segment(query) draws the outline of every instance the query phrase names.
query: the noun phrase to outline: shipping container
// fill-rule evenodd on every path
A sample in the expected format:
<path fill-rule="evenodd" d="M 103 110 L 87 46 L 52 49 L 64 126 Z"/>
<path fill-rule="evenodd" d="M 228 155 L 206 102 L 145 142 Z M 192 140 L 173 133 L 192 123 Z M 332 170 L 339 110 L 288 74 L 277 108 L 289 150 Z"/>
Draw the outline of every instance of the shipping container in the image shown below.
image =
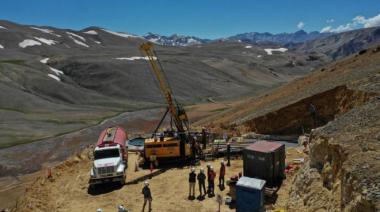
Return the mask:
<path fill-rule="evenodd" d="M 243 172 L 244 176 L 265 180 L 268 186 L 274 186 L 280 183 L 284 177 L 285 165 L 285 145 L 277 142 L 259 141 L 247 147 L 243 151 Z"/>
<path fill-rule="evenodd" d="M 252 178 L 242 176 L 238 181 L 236 185 L 236 211 L 239 212 L 250 212 L 263 211 L 264 209 L 264 192 L 265 180 L 263 180 Z"/>

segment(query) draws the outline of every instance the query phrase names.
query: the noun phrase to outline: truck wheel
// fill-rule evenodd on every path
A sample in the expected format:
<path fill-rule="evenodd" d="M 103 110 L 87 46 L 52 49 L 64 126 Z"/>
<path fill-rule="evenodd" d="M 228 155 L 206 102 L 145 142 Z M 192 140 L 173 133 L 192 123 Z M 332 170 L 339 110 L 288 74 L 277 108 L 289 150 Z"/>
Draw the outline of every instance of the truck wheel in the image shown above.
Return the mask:
<path fill-rule="evenodd" d="M 92 191 L 96 190 L 96 185 L 94 184 L 90 184 L 89 187 L 90 190 Z"/>
<path fill-rule="evenodd" d="M 121 181 L 120 180 L 120 185 L 123 186 L 125 185 L 125 180 L 126 176 L 124 174 Z"/>

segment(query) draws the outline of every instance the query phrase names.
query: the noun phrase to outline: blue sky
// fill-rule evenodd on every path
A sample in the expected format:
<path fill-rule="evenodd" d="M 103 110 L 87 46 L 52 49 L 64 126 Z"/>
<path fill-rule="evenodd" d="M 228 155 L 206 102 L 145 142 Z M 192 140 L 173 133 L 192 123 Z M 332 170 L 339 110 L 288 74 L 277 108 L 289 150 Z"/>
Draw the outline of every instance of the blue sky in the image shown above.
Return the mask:
<path fill-rule="evenodd" d="M 152 1 L 144 0 L 43 0 L 1 0 L 0 13 L 0 18 L 24 24 L 47 25 L 63 28 L 80 29 L 90 26 L 98 26 L 107 28 L 112 30 L 128 32 L 140 35 L 151 32 L 167 35 L 174 33 L 188 35 L 192 35 L 204 38 L 219 38 L 245 32 L 269 32 L 273 33 L 286 32 L 293 32 L 301 28 L 307 31 L 319 31 L 324 28 L 328 31 L 337 31 L 360 27 L 378 25 L 380 21 L 380 0 L 320 0 L 316 1 L 302 0 L 267 0 L 263 1 L 247 0 L 157 0 Z M 359 16 L 356 20 L 352 20 Z"/>

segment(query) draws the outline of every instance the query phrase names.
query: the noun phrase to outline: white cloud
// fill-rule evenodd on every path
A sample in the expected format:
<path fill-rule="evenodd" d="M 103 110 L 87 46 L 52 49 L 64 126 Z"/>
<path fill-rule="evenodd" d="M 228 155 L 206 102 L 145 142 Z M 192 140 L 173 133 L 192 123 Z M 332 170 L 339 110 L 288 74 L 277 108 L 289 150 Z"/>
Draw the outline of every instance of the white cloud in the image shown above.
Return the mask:
<path fill-rule="evenodd" d="M 376 15 L 376 16 L 368 18 L 368 19 L 363 16 L 356 16 L 356 17 L 352 19 L 352 21 L 346 24 L 340 25 L 339 26 L 335 28 L 331 26 L 327 26 L 321 29 L 321 32 L 331 32 L 336 33 L 348 31 L 355 29 L 362 28 L 366 28 L 380 26 L 380 14 Z"/>
<path fill-rule="evenodd" d="M 301 21 L 301 22 L 298 23 L 297 26 L 298 29 L 303 29 L 305 25 L 305 23 Z"/>
<path fill-rule="evenodd" d="M 367 19 L 363 16 L 356 16 L 353 20 L 354 23 L 362 24 L 365 27 L 363 28 L 368 28 L 373 27 L 380 26 L 380 14 L 379 14 L 375 16 Z"/>
<path fill-rule="evenodd" d="M 328 19 L 327 18 L 326 23 L 333 23 L 335 20 L 331 18 L 332 19 Z"/>
<path fill-rule="evenodd" d="M 326 33 L 331 32 L 332 28 L 332 26 L 327 26 L 323 28 L 322 28 L 320 32 L 322 33 Z"/>
<path fill-rule="evenodd" d="M 353 24 L 349 23 L 345 25 L 339 25 L 338 27 L 334 28 L 331 26 L 327 26 L 321 29 L 323 30 L 319 31 L 322 33 L 337 33 L 353 30 L 354 28 L 353 29 Z"/>

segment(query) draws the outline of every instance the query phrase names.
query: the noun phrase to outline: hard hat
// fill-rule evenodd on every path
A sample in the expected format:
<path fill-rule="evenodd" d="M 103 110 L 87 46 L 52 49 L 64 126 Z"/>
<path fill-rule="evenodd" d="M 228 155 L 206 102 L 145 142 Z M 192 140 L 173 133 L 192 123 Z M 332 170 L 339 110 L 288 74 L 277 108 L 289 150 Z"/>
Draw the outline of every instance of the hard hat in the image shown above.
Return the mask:
<path fill-rule="evenodd" d="M 222 159 L 221 164 L 224 164 L 224 160 L 223 161 Z"/>
<path fill-rule="evenodd" d="M 195 170 L 195 168 L 193 166 L 191 169 L 191 172 L 194 172 Z"/>
<path fill-rule="evenodd" d="M 212 165 L 209 163 L 207 163 L 207 167 L 210 167 Z"/>
<path fill-rule="evenodd" d="M 203 174 L 204 170 L 203 168 L 202 168 L 200 168 L 200 172 L 202 172 Z"/>
<path fill-rule="evenodd" d="M 124 206 L 123 205 L 119 205 L 118 207 L 118 211 L 121 212 L 125 212 L 126 210 Z"/>
<path fill-rule="evenodd" d="M 210 166 L 210 169 L 213 170 L 213 166 Z"/>
<path fill-rule="evenodd" d="M 149 184 L 148 180 L 147 182 L 146 180 L 144 183 L 145 186 L 148 186 Z"/>
<path fill-rule="evenodd" d="M 102 210 L 103 209 L 99 208 L 98 207 L 97 212 L 102 212 Z"/>

